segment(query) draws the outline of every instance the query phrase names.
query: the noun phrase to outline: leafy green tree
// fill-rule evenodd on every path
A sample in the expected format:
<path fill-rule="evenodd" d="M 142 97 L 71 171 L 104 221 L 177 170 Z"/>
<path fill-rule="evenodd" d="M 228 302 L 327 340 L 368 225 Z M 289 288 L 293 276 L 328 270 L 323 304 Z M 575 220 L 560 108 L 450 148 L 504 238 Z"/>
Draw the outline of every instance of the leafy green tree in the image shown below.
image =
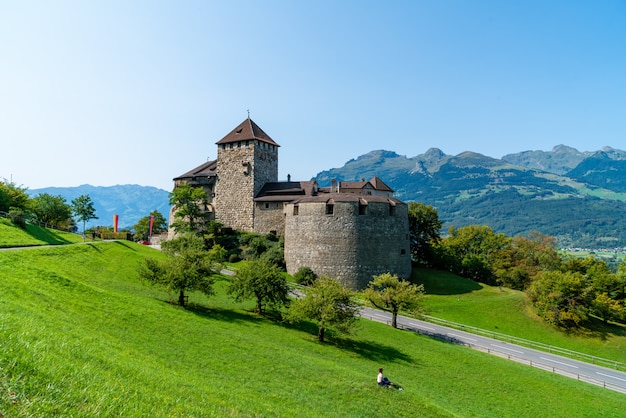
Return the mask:
<path fill-rule="evenodd" d="M 8 212 L 12 209 L 18 209 L 24 212 L 27 212 L 30 199 L 26 191 L 27 189 L 16 185 L 16 184 L 6 180 L 0 181 L 0 211 Z"/>
<path fill-rule="evenodd" d="M 97 219 L 94 204 L 91 199 L 90 195 L 81 195 L 71 201 L 72 213 L 76 216 L 78 220 L 83 222 L 83 235 L 85 232 L 85 223 L 90 220 Z"/>
<path fill-rule="evenodd" d="M 470 225 L 456 229 L 452 226 L 449 231 L 449 236 L 442 240 L 440 247 L 444 247 L 442 253 L 446 254 L 445 265 L 440 266 L 466 278 L 492 285 L 496 284 L 496 269 L 497 261 L 502 257 L 502 253 L 510 243 L 510 239 L 505 234 L 497 233 L 487 226 L 481 225 Z"/>
<path fill-rule="evenodd" d="M 149 216 L 142 217 L 133 227 L 136 236 L 141 240 L 146 240 L 149 238 L 150 228 L 150 216 L 154 216 L 153 228 L 152 230 L 153 234 L 159 234 L 163 232 L 167 231 L 167 221 L 163 215 L 157 210 L 151 211 Z"/>
<path fill-rule="evenodd" d="M 219 244 L 215 244 L 208 250 L 208 254 L 211 259 L 220 263 L 222 263 L 226 261 L 228 255 L 228 251 L 222 246 Z M 206 241 L 205 239 L 205 243 L 206 245 Z"/>
<path fill-rule="evenodd" d="M 440 231 L 442 227 L 442 221 L 439 220 L 437 211 L 433 206 L 411 201 L 408 208 L 410 242 L 410 248 L 412 259 L 416 262 L 431 266 L 432 265 L 434 256 L 434 245 L 440 241 Z"/>
<path fill-rule="evenodd" d="M 527 237 L 517 236 L 512 238 L 509 245 L 505 246 L 495 259 L 493 265 L 498 283 L 514 289 L 523 290 L 527 288 L 532 280 L 541 272 L 545 270 L 554 270 L 559 269 L 562 260 L 556 248 L 556 242 L 555 238 L 537 232 L 533 232 Z"/>
<path fill-rule="evenodd" d="M 424 291 L 424 285 L 414 285 L 408 281 L 399 279 L 397 275 L 392 275 L 388 272 L 374 277 L 363 292 L 363 296 L 376 308 L 392 313 L 392 327 L 397 329 L 397 316 L 400 311 L 407 311 L 414 314 L 420 312 Z"/>
<path fill-rule="evenodd" d="M 324 342 L 326 330 L 349 333 L 355 325 L 359 307 L 353 300 L 354 292 L 342 285 L 338 280 L 325 276 L 316 279 L 312 285 L 304 290 L 304 296 L 292 302 L 287 313 L 287 320 L 291 322 L 298 322 L 304 320 L 310 320 L 316 323 L 318 330 L 318 342 Z"/>
<path fill-rule="evenodd" d="M 601 318 L 605 323 L 609 320 L 623 321 L 624 317 L 624 306 L 619 302 L 611 297 L 605 292 L 601 293 L 598 293 L 592 303 L 592 312 Z"/>
<path fill-rule="evenodd" d="M 173 216 L 174 220 L 171 224 L 175 231 L 180 233 L 187 232 L 192 232 L 198 235 L 202 235 L 205 231 L 209 220 L 208 205 L 208 198 L 205 191 L 199 187 L 194 187 L 188 184 L 183 184 L 174 188 L 169 197 L 169 203 L 174 206 Z"/>
<path fill-rule="evenodd" d="M 186 292 L 199 291 L 208 296 L 214 295 L 214 280 L 213 275 L 220 271 L 220 265 L 213 259 L 208 251 L 202 238 L 190 233 L 185 233 L 163 243 L 161 247 L 166 256 L 166 260 L 160 260 L 148 258 L 140 267 L 140 276 L 150 284 L 178 293 L 178 305 L 185 307 L 186 303 Z"/>
<path fill-rule="evenodd" d="M 527 291 L 529 298 L 540 316 L 548 322 L 558 326 L 568 328 L 578 326 L 588 319 L 591 303 L 595 296 L 588 278 L 578 272 L 544 271 L 535 278 Z"/>
<path fill-rule="evenodd" d="M 256 313 L 263 314 L 266 306 L 270 306 L 274 308 L 286 305 L 288 301 L 289 288 L 286 280 L 280 269 L 276 266 L 264 260 L 251 260 L 250 262 L 240 267 L 236 274 L 233 277 L 230 285 L 228 291 L 238 301 L 253 298 L 256 300 Z"/>
<path fill-rule="evenodd" d="M 72 224 L 72 208 L 67 202 L 65 198 L 59 195 L 55 196 L 45 193 L 41 193 L 31 199 L 30 205 L 31 210 L 36 220 L 42 223 L 64 228 L 69 228 Z"/>

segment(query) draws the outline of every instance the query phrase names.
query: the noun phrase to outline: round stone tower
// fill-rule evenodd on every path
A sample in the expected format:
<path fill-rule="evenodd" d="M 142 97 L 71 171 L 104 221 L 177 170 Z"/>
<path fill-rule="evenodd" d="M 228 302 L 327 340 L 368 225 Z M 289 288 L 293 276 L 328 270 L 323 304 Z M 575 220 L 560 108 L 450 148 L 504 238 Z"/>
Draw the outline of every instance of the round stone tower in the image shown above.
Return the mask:
<path fill-rule="evenodd" d="M 249 117 L 222 139 L 216 143 L 218 147 L 217 170 L 217 179 L 214 197 L 216 220 L 234 229 L 246 231 L 254 231 L 254 198 L 267 182 L 276 182 L 278 178 L 278 145 L 259 127 Z"/>
<path fill-rule="evenodd" d="M 410 278 L 411 266 L 408 230 L 408 208 L 406 204 L 394 198 L 384 196 L 360 195 L 344 193 L 331 193 L 327 194 L 302 198 L 285 206 L 285 259 L 288 272 L 293 275 L 302 267 L 309 267 L 318 275 L 327 275 L 338 279 L 345 285 L 354 289 L 363 289 L 377 275 L 389 272 L 403 278 Z"/>

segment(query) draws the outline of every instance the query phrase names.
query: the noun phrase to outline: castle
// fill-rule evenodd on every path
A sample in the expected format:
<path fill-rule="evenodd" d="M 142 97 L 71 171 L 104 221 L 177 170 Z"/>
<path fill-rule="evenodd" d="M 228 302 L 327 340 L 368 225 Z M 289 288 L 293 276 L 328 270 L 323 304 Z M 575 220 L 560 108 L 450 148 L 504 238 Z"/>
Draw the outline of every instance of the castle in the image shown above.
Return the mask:
<path fill-rule="evenodd" d="M 354 182 L 333 181 L 330 187 L 319 188 L 316 181 L 294 181 L 288 176 L 287 181 L 278 181 L 278 144 L 248 117 L 217 143 L 217 160 L 209 161 L 175 178 L 174 185 L 187 184 L 203 188 L 210 202 L 205 210 L 209 212 L 211 218 L 233 229 L 264 234 L 271 233 L 284 236 L 284 254 L 288 273 L 294 274 L 302 267 L 309 267 L 318 275 L 326 275 L 337 278 L 348 287 L 359 289 L 366 287 L 374 275 L 390 272 L 406 279 L 411 273 L 408 208 L 405 203 L 393 197 L 393 191 L 379 178 Z"/>

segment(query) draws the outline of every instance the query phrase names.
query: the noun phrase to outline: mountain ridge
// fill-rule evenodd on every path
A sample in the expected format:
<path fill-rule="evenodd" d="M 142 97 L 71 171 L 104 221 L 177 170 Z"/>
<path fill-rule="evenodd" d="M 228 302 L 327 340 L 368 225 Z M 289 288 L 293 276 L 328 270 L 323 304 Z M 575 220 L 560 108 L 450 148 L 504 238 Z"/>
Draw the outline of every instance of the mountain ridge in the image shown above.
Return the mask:
<path fill-rule="evenodd" d="M 483 224 L 508 235 L 525 235 L 535 230 L 556 237 L 561 246 L 582 246 L 590 248 L 626 247 L 626 222 L 621 219 L 626 211 L 626 152 L 608 146 L 596 151 L 583 153 L 571 147 L 559 144 L 550 151 L 527 151 L 508 155 L 500 159 L 469 151 L 454 156 L 447 155 L 437 148 L 431 148 L 426 153 L 409 158 L 384 150 L 376 150 L 347 162 L 344 166 L 320 172 L 314 178 L 323 187 L 332 180 L 351 181 L 360 178 L 380 177 L 395 190 L 395 196 L 407 202 L 416 201 L 431 205 L 437 209 L 446 231 L 450 226 L 459 227 L 474 224 Z M 370 165 L 356 164 L 367 161 Z"/>
<path fill-rule="evenodd" d="M 119 218 L 119 229 L 131 229 L 141 217 L 149 216 L 151 211 L 158 210 L 167 219 L 169 215 L 169 192 L 152 186 L 143 186 L 135 184 L 108 186 L 97 186 L 84 184 L 79 186 L 67 187 L 50 187 L 28 190 L 28 194 L 33 197 L 41 193 L 47 193 L 54 196 L 59 195 L 66 199 L 69 205 L 72 200 L 81 195 L 89 195 L 94 204 L 97 218 L 88 222 L 86 227 L 99 226 L 113 226 L 113 216 L 117 214 Z"/>

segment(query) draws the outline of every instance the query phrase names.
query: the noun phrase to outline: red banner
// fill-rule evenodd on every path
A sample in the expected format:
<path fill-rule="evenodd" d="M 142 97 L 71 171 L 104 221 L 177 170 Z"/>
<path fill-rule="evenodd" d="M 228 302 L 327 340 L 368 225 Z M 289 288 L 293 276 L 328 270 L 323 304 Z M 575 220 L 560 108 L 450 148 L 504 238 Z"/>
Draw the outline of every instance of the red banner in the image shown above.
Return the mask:
<path fill-rule="evenodd" d="M 119 215 L 115 214 L 113 217 L 113 224 L 114 232 L 117 233 L 118 231 L 118 227 Z"/>
<path fill-rule="evenodd" d="M 152 215 L 150 216 L 149 229 L 149 236 L 151 239 L 152 235 L 154 220 L 154 216 Z"/>

